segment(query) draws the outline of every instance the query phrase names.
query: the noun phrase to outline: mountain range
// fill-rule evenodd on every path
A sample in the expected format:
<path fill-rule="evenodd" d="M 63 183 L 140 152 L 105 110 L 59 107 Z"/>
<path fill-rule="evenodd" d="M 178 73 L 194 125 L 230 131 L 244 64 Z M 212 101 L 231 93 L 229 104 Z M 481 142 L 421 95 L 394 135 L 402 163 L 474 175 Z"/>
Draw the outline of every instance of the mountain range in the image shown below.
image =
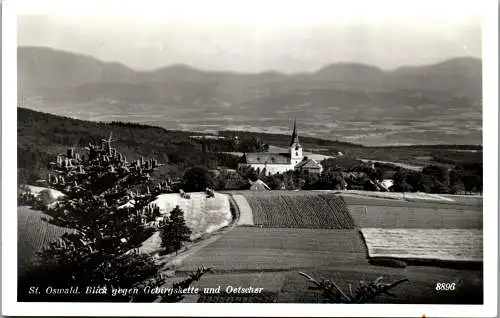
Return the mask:
<path fill-rule="evenodd" d="M 165 117 L 161 125 L 171 128 L 169 123 L 176 119 L 195 126 L 199 130 L 201 125 L 223 128 L 245 124 L 254 126 L 266 119 L 264 127 L 286 127 L 290 117 L 300 117 L 308 134 L 329 138 L 332 134 L 338 137 L 335 121 L 412 121 L 418 118 L 449 121 L 468 119 L 476 121 L 481 119 L 482 74 L 482 60 L 469 57 L 458 57 L 434 64 L 421 66 L 406 66 L 388 71 L 374 66 L 356 63 L 336 63 L 325 66 L 314 72 L 288 74 L 272 71 L 251 74 L 222 71 L 203 71 L 187 65 L 173 65 L 150 71 L 137 71 L 117 62 L 105 62 L 90 56 L 42 47 L 18 47 L 18 97 L 20 106 L 62 115 L 70 115 L 84 119 L 110 120 L 115 119 L 136 120 L 157 125 L 158 115 Z"/>

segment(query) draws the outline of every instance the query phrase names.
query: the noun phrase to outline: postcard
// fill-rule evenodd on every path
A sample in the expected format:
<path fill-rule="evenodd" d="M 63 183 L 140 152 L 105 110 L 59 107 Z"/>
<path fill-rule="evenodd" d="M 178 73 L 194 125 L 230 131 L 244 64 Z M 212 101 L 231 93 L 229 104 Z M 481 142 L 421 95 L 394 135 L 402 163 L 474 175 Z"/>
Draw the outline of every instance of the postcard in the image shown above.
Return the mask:
<path fill-rule="evenodd" d="M 7 1 L 3 2 L 2 251 L 3 313 L 8 315 L 241 316 L 303 316 L 492 317 L 497 314 L 498 144 L 497 2 L 493 1 L 228 1 L 53 1 Z"/>

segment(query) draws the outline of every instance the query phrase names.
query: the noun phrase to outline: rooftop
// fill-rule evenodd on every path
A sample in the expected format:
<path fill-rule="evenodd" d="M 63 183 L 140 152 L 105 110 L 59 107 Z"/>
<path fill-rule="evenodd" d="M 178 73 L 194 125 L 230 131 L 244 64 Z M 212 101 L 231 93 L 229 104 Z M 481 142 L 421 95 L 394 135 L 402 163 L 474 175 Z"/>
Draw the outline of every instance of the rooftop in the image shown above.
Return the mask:
<path fill-rule="evenodd" d="M 247 153 L 242 156 L 240 163 L 253 164 L 290 164 L 291 162 L 289 153 L 266 153 L 258 152 L 256 153 Z"/>
<path fill-rule="evenodd" d="M 321 167 L 321 165 L 314 160 L 312 159 L 305 159 L 299 163 L 295 166 L 296 170 L 297 168 L 308 169 L 320 169 Z"/>

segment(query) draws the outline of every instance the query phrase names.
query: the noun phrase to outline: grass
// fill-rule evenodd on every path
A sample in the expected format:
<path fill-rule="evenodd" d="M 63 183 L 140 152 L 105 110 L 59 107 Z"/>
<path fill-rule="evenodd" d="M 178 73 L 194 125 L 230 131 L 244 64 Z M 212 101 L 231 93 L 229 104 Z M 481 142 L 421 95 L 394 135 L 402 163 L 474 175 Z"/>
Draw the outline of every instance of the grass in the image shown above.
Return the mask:
<path fill-rule="evenodd" d="M 195 269 L 203 264 L 214 268 L 214 272 L 255 271 L 275 271 L 299 268 L 309 268 L 326 267 L 355 261 L 368 263 L 366 248 L 358 231 L 352 230 L 304 229 L 267 228 L 243 227 L 234 229 L 219 240 L 204 248 L 196 254 L 189 257 L 184 261 L 185 266 L 180 267 L 184 270 Z"/>

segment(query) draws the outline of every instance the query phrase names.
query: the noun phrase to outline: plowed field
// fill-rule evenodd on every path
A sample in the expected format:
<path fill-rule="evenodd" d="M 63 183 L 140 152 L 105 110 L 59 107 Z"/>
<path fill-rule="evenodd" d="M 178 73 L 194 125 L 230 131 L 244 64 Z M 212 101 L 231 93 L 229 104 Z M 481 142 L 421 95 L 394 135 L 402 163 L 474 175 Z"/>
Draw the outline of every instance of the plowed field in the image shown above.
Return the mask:
<path fill-rule="evenodd" d="M 311 192 L 273 191 L 273 192 L 258 193 L 246 192 L 244 195 L 252 210 L 254 225 L 259 226 L 273 228 L 307 228 L 330 229 L 354 229 L 354 222 L 347 209 L 345 202 L 340 196 L 330 195 L 321 195 Z"/>

